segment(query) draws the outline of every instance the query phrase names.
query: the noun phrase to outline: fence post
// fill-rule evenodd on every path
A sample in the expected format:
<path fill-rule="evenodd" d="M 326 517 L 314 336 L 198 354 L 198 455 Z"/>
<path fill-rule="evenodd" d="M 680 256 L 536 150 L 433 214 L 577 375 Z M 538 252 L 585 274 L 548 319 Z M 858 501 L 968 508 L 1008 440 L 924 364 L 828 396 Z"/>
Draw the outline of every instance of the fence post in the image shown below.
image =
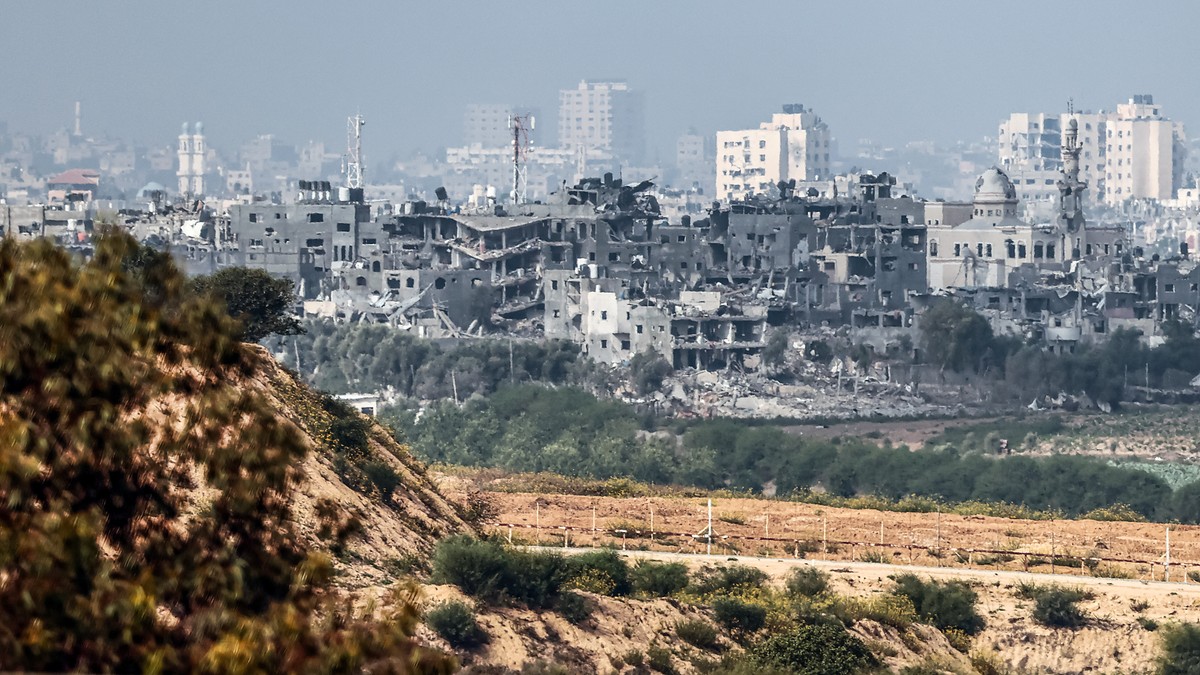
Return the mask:
<path fill-rule="evenodd" d="M 935 547 L 937 566 L 942 567 L 942 554 L 940 546 L 941 538 L 940 515 L 940 504 L 937 508 L 936 529 L 936 543 Z"/>
<path fill-rule="evenodd" d="M 712 526 L 712 501 L 710 497 L 707 501 L 707 535 L 706 537 L 707 541 L 706 554 L 711 556 L 712 537 L 713 533 Z"/>
<path fill-rule="evenodd" d="M 593 503 L 592 510 L 592 546 L 594 549 L 597 545 L 597 535 L 596 512 L 596 508 L 595 503 Z"/>
<path fill-rule="evenodd" d="M 540 538 L 540 502 L 535 500 L 535 516 L 536 538 L 536 543 L 539 547 L 541 543 Z"/>
<path fill-rule="evenodd" d="M 508 542 L 511 546 L 512 540 L 513 526 L 510 524 L 508 527 Z"/>
<path fill-rule="evenodd" d="M 1170 552 L 1170 526 L 1166 525 L 1165 547 L 1164 570 L 1164 581 L 1169 583 Z"/>

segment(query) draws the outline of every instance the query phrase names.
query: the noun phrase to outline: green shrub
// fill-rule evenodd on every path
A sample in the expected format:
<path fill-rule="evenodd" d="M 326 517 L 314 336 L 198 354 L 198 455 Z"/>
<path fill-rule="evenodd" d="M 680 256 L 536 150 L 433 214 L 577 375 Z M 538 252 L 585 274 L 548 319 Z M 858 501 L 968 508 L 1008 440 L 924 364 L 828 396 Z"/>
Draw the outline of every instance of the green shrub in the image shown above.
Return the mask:
<path fill-rule="evenodd" d="M 353 411 L 347 409 L 344 416 L 337 417 L 330 425 L 329 431 L 330 437 L 339 451 L 350 453 L 357 451 L 365 451 L 368 447 L 368 424 Z"/>
<path fill-rule="evenodd" d="M 681 563 L 660 563 L 644 560 L 638 562 L 630 572 L 630 578 L 632 589 L 638 593 L 654 597 L 666 597 L 681 591 L 688 586 L 688 574 L 687 567 Z"/>
<path fill-rule="evenodd" d="M 706 567 L 700 570 L 689 585 L 689 590 L 698 595 L 726 595 L 754 590 L 762 587 L 769 577 L 766 573 L 758 569 L 744 565 L 730 565 L 728 566 Z"/>
<path fill-rule="evenodd" d="M 887 594 L 879 594 L 866 597 L 839 597 L 830 609 L 834 615 L 847 624 L 863 620 L 869 620 L 900 629 L 906 629 L 918 619 L 912 601 L 903 595 Z"/>
<path fill-rule="evenodd" d="M 584 585 L 579 585 L 582 589 L 614 596 L 627 596 L 632 590 L 629 566 L 625 559 L 614 550 L 599 550 L 568 557 L 572 580 L 584 580 L 593 585 L 610 589 L 603 591 Z"/>
<path fill-rule="evenodd" d="M 805 625 L 789 632 L 775 634 L 750 648 L 749 653 L 751 659 L 761 666 L 778 668 L 802 675 L 842 675 L 855 672 L 877 665 L 877 661 L 861 640 L 847 632 L 843 626 L 829 624 Z"/>
<path fill-rule="evenodd" d="M 960 581 L 940 582 L 924 581 L 912 574 L 903 574 L 896 577 L 894 593 L 906 597 L 911 601 L 918 616 L 942 630 L 953 628 L 970 635 L 976 634 L 984 628 L 984 621 L 975 608 L 978 594 L 965 583 Z"/>
<path fill-rule="evenodd" d="M 1140 627 L 1147 631 L 1153 632 L 1159 628 L 1158 622 L 1145 616 L 1138 616 L 1136 620 Z"/>
<path fill-rule="evenodd" d="M 668 675 L 673 675 L 676 671 L 672 662 L 671 654 L 669 650 L 663 647 L 656 645 L 652 645 L 647 649 L 646 656 L 646 664 L 651 670 Z"/>
<path fill-rule="evenodd" d="M 788 595 L 794 598 L 803 597 L 810 598 L 822 594 L 828 590 L 828 574 L 818 568 L 805 566 L 795 568 L 788 573 L 785 583 L 785 589 Z"/>
<path fill-rule="evenodd" d="M 466 535 L 455 535 L 439 542 L 433 560 L 432 582 L 438 584 L 453 584 L 467 595 L 489 603 L 504 601 L 510 581 L 509 577 L 511 568 L 508 553 L 500 542 L 495 540 L 478 540 Z"/>
<path fill-rule="evenodd" d="M 698 648 L 706 650 L 715 650 L 718 645 L 718 635 L 716 629 L 709 623 L 700 619 L 678 621 L 675 625 L 675 633 L 682 640 Z"/>
<path fill-rule="evenodd" d="M 734 598 L 722 597 L 713 602 L 712 607 L 716 621 L 734 636 L 745 637 L 759 630 L 765 625 L 767 612 L 764 607 L 739 600 Z"/>
<path fill-rule="evenodd" d="M 1158 658 L 1158 674 L 1163 675 L 1189 675 L 1200 672 L 1200 628 L 1197 624 L 1183 623 L 1163 627 L 1161 634 L 1162 650 Z"/>
<path fill-rule="evenodd" d="M 645 661 L 645 657 L 642 651 L 634 649 L 628 652 L 621 657 L 623 662 L 635 668 L 641 667 Z"/>
<path fill-rule="evenodd" d="M 402 482 L 401 478 L 391 465 L 383 461 L 374 460 L 363 463 L 361 467 L 363 472 L 371 482 L 379 491 L 385 501 L 390 500 L 395 490 Z"/>
<path fill-rule="evenodd" d="M 569 568 L 565 558 L 559 554 L 537 551 L 519 551 L 509 550 L 509 584 L 506 590 L 510 596 L 535 609 L 548 608 L 554 605 L 557 598 L 569 578 Z"/>
<path fill-rule="evenodd" d="M 453 647 L 459 649 L 472 649 L 486 643 L 489 636 L 478 626 L 473 609 L 461 601 L 450 601 L 439 604 L 428 611 L 425 616 L 425 622 L 434 632 L 444 639 Z"/>
<path fill-rule="evenodd" d="M 1072 588 L 1049 585 L 1044 586 L 1023 583 L 1018 586 L 1017 596 L 1036 601 L 1032 617 L 1039 623 L 1049 627 L 1074 629 L 1084 625 L 1088 618 L 1085 612 L 1077 606 L 1078 602 L 1094 597 L 1091 592 L 1078 588 Z"/>
<path fill-rule="evenodd" d="M 478 540 L 466 535 L 456 535 L 440 541 L 434 556 L 432 582 L 456 585 L 467 595 L 489 603 L 500 603 L 512 600 L 519 601 L 534 609 L 548 608 L 553 605 L 569 577 L 568 565 L 563 557 L 553 553 L 517 551 L 507 548 L 496 539 Z"/>
<path fill-rule="evenodd" d="M 570 591 L 564 591 L 557 596 L 554 603 L 554 609 L 569 622 L 577 625 L 589 620 L 594 610 L 594 606 L 591 600 L 581 594 Z"/>

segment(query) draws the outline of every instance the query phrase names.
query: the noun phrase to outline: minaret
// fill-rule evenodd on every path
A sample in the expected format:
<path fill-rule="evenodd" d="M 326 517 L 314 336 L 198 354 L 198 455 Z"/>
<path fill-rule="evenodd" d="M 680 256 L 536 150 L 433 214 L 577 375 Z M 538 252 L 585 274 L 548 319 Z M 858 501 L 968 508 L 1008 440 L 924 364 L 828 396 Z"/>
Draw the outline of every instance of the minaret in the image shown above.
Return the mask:
<path fill-rule="evenodd" d="M 204 177 L 206 170 L 204 128 L 202 122 L 195 122 L 195 132 L 192 137 L 191 185 L 192 185 L 191 193 L 197 197 L 203 196 L 205 192 Z"/>
<path fill-rule="evenodd" d="M 185 122 L 182 126 L 181 133 L 178 138 L 179 143 L 177 152 L 178 160 L 178 168 L 177 172 L 179 193 L 182 197 L 191 193 L 191 179 L 192 172 L 191 168 L 192 158 L 192 137 L 189 124 Z"/>
<path fill-rule="evenodd" d="M 1060 192 L 1060 212 L 1058 217 L 1059 227 L 1067 233 L 1074 233 L 1080 231 L 1084 225 L 1083 206 L 1083 195 L 1087 188 L 1087 183 L 1079 179 L 1079 160 L 1081 149 L 1078 143 L 1078 122 L 1073 116 L 1068 122 L 1063 138 L 1062 151 L 1062 169 L 1058 185 Z M 1071 249 L 1063 248 L 1064 254 Z"/>

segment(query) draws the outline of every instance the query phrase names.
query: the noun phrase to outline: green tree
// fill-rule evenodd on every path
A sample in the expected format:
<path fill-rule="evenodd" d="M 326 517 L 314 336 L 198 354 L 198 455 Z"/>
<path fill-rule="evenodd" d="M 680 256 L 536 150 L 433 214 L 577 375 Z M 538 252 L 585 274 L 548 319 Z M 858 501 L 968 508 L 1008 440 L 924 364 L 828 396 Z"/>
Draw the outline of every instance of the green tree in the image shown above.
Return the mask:
<path fill-rule="evenodd" d="M 633 356 L 630 360 L 630 371 L 632 375 L 632 380 L 639 395 L 645 395 L 661 389 L 663 382 L 673 371 L 671 364 L 655 352 L 648 349 Z"/>
<path fill-rule="evenodd" d="M 295 530 L 291 496 L 298 490 L 307 443 L 253 388 L 232 385 L 253 372 L 262 353 L 238 343 L 238 325 L 208 298 L 187 293 L 183 276 L 164 261 L 155 264 L 162 304 L 146 301 L 143 283 L 127 271 L 138 244 L 127 236 L 109 233 L 98 238 L 93 259 L 81 264 L 49 242 L 0 243 L 0 551 L 0 670 L 59 671 L 327 671 L 450 672 L 453 660 L 418 647 L 412 638 L 418 618 L 415 587 L 400 588 L 377 615 L 358 607 L 332 590 L 332 558 L 309 548 Z M 335 504 L 322 502 L 316 510 L 327 533 L 342 519 Z"/>
<path fill-rule="evenodd" d="M 921 317 L 920 324 L 926 356 L 929 362 L 958 372 L 968 369 L 979 371 L 985 359 L 1003 364 L 1003 359 L 992 353 L 994 338 L 992 330 L 986 319 L 956 300 L 944 298 L 934 303 Z"/>
<path fill-rule="evenodd" d="M 274 277 L 264 270 L 239 267 L 232 267 L 220 270 L 210 275 L 197 277 L 192 280 L 192 289 L 198 293 L 207 295 L 223 303 L 229 315 L 238 321 L 241 327 L 240 339 L 247 342 L 257 342 L 270 335 L 294 335 L 302 332 L 299 320 L 291 313 L 296 300 L 293 281 Z"/>

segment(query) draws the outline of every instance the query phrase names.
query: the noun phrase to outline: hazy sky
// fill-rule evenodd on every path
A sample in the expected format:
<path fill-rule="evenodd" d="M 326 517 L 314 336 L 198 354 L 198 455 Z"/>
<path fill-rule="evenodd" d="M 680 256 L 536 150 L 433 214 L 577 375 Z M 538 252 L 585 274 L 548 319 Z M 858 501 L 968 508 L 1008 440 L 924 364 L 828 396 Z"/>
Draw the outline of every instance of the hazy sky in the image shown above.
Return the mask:
<path fill-rule="evenodd" d="M 459 142 L 465 104 L 495 102 L 539 106 L 546 117 L 556 116 L 557 90 L 572 87 L 581 79 L 621 78 L 645 92 L 650 150 L 672 148 L 675 137 L 690 126 L 704 132 L 755 125 L 785 102 L 801 102 L 820 113 L 845 148 L 862 136 L 893 144 L 920 139 L 948 141 L 992 135 L 1008 111 L 1059 111 L 1072 96 L 1078 108 L 1111 108 L 1134 93 L 1152 93 L 1171 118 L 1200 125 L 1200 87 L 1196 87 L 1200 3 L 1100 0 L 1070 3 L 1041 0 L 913 2 L 760 2 L 727 0 L 567 2 L 365 0 L 268 2 L 251 0 L 132 0 L 88 1 L 4 0 L 0 18 L 0 117 L 14 130 L 48 132 L 71 125 L 74 100 L 83 100 L 85 131 L 171 145 L 182 121 L 203 120 L 211 144 L 231 150 L 254 134 L 271 132 L 294 143 L 316 138 L 343 147 L 346 116 L 362 110 L 368 163 L 418 148 L 430 151 Z"/>

